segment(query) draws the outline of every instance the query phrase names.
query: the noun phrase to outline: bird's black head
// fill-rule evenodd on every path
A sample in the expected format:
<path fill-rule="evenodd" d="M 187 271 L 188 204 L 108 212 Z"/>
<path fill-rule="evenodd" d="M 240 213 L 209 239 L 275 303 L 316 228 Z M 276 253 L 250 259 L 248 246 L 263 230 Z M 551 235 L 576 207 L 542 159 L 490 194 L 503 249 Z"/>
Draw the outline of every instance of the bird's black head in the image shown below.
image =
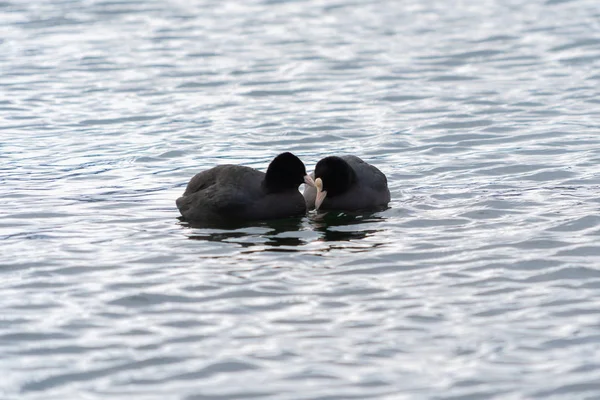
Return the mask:
<path fill-rule="evenodd" d="M 343 193 L 349 189 L 354 183 L 356 180 L 356 173 L 344 159 L 335 156 L 331 156 L 321 159 L 316 165 L 314 174 L 315 182 L 319 177 L 322 182 L 322 190 L 327 192 L 327 197 L 332 197 Z"/>
<path fill-rule="evenodd" d="M 296 156 L 289 152 L 285 152 L 275 157 L 271 163 L 270 163 L 266 173 L 265 182 L 267 189 L 271 192 L 279 192 L 291 189 L 297 189 L 300 184 L 305 183 L 304 178 L 307 175 L 305 166 L 301 160 Z"/>

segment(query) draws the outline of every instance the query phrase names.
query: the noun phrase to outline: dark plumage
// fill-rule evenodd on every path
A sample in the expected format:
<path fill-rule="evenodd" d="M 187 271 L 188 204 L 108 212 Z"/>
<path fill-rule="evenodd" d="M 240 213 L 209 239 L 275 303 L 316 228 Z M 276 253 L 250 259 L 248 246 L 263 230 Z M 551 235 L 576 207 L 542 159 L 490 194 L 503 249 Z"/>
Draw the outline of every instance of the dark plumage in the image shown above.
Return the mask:
<path fill-rule="evenodd" d="M 300 184 L 314 185 L 312 179 L 307 175 L 305 167 L 301 160 L 293 154 L 287 152 L 279 155 L 271 162 L 267 170 L 266 174 L 250 167 L 234 165 L 221 165 L 197 174 L 190 180 L 183 195 L 176 200 L 176 204 L 183 217 L 190 221 L 239 220 L 262 220 L 301 215 L 306 212 L 306 205 L 303 197 L 298 190 Z"/>
<path fill-rule="evenodd" d="M 330 156 L 319 161 L 312 176 L 314 178 L 316 187 L 306 187 L 303 193 L 307 203 L 307 208 L 327 209 L 351 211 L 385 208 L 391 199 L 385 175 L 378 169 L 355 156 Z"/>

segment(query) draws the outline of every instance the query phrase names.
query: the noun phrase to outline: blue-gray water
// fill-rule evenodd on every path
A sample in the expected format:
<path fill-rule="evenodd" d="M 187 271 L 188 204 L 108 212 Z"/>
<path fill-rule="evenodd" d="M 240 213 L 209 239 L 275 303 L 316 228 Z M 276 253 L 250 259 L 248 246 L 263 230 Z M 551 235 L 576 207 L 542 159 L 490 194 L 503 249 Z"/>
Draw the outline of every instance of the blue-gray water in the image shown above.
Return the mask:
<path fill-rule="evenodd" d="M 279 1 L 4 0 L 0 8 L 0 399 L 19 399 L 599 399 L 600 395 L 600 10 L 597 0 L 377 1 L 329 0 Z M 174 202 L 193 174 L 220 163 L 238 163 L 262 169 L 280 151 L 293 151 L 312 169 L 317 160 L 329 154 L 355 154 L 378 166 L 388 177 L 393 200 L 389 210 L 370 215 L 328 215 L 228 229 L 193 229 L 179 222 Z"/>

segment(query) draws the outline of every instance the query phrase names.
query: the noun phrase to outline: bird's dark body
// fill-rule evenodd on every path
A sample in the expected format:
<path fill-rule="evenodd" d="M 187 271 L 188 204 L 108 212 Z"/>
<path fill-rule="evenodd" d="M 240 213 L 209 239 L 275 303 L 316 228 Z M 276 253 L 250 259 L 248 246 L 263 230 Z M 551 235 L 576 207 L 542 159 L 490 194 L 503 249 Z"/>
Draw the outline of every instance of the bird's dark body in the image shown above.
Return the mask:
<path fill-rule="evenodd" d="M 176 205 L 184 218 L 191 221 L 238 220 L 260 220 L 273 219 L 301 215 L 307 211 L 303 196 L 298 190 L 299 183 L 292 187 L 275 191 L 268 188 L 265 182 L 266 174 L 253 168 L 235 165 L 220 165 L 197 174 L 190 180 L 183 195 L 176 200 Z"/>
<path fill-rule="evenodd" d="M 321 205 L 320 210 L 342 210 L 352 211 L 377 209 L 386 207 L 390 200 L 390 193 L 387 184 L 387 180 L 384 174 L 376 167 L 365 162 L 361 158 L 354 156 L 348 155 L 339 157 L 347 163 L 354 172 L 355 176 L 354 182 L 342 193 L 331 196 L 328 194 Z M 307 204 L 308 209 L 314 209 L 317 190 L 312 187 L 306 187 L 303 193 Z M 312 178 L 317 178 L 313 171 Z"/>

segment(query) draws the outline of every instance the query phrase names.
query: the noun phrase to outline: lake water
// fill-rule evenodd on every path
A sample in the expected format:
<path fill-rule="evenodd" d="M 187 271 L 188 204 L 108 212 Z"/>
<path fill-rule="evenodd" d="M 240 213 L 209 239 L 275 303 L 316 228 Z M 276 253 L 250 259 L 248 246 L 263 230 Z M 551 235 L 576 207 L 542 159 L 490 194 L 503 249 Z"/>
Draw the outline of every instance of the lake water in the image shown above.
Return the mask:
<path fill-rule="evenodd" d="M 274 1 L 0 0 L 0 399 L 62 399 L 600 399 L 600 8 L 596 0 L 372 1 L 336 0 Z M 281 151 L 293 151 L 312 169 L 319 159 L 330 154 L 354 154 L 379 167 L 388 177 L 392 198 L 389 210 L 365 215 L 326 214 L 227 229 L 193 228 L 179 221 L 175 201 L 193 174 L 223 162 L 264 168 Z"/>

